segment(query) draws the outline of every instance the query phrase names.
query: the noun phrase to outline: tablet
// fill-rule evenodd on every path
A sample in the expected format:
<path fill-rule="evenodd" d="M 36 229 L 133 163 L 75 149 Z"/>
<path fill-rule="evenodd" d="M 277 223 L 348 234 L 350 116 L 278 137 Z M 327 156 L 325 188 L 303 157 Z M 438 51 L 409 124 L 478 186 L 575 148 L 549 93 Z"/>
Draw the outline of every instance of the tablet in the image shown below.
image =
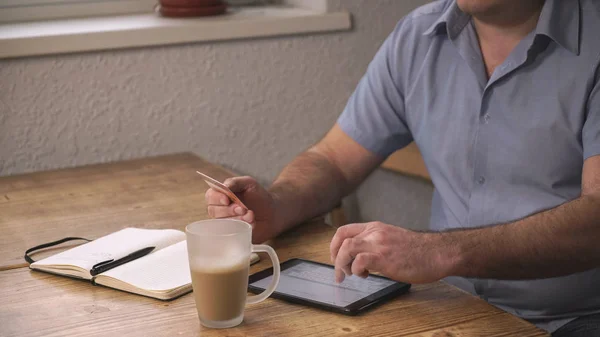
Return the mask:
<path fill-rule="evenodd" d="M 335 282 L 334 266 L 302 259 L 291 259 L 281 264 L 281 275 L 279 283 L 272 297 L 296 303 L 303 304 L 347 315 L 355 315 L 397 296 L 406 293 L 412 285 L 405 283 L 397 282 L 381 276 L 371 275 L 364 279 L 354 275 L 345 278 L 343 282 L 339 284 Z M 249 279 L 249 292 L 260 293 L 272 282 L 272 267 L 251 275 Z"/>

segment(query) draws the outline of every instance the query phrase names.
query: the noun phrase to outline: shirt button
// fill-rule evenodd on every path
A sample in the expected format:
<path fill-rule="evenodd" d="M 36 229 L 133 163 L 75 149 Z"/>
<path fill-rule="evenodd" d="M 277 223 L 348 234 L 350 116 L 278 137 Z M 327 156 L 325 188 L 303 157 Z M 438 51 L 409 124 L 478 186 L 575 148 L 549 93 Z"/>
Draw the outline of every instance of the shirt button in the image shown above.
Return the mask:
<path fill-rule="evenodd" d="M 489 114 L 485 114 L 483 120 L 484 118 L 484 123 L 485 123 L 487 124 L 491 118 L 491 116 Z"/>
<path fill-rule="evenodd" d="M 480 185 L 483 185 L 485 182 L 485 177 L 481 176 L 477 179 L 477 183 Z"/>

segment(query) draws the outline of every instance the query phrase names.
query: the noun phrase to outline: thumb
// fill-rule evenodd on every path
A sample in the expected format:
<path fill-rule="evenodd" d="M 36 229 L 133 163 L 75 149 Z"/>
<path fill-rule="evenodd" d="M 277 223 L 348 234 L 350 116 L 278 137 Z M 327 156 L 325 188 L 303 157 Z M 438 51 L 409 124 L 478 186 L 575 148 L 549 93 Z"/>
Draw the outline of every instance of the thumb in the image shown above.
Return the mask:
<path fill-rule="evenodd" d="M 255 179 L 251 177 L 247 176 L 237 177 L 229 178 L 224 181 L 224 185 L 228 187 L 232 192 L 236 193 L 240 193 L 245 191 L 256 185 L 257 183 Z"/>

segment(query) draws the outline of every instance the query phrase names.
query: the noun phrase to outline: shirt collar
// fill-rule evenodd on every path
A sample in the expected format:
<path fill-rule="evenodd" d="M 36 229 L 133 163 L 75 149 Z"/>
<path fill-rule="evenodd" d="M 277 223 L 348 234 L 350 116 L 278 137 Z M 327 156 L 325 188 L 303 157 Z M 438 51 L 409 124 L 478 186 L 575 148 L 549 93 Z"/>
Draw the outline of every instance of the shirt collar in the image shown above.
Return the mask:
<path fill-rule="evenodd" d="M 470 16 L 461 11 L 458 7 L 455 1 L 450 1 L 450 5 L 446 7 L 446 8 L 442 14 L 424 33 L 424 35 L 434 35 L 446 31 L 447 35 L 451 40 L 455 38 L 462 30 L 470 20 Z"/>
<path fill-rule="evenodd" d="M 579 51 L 580 17 L 580 5 L 578 0 L 546 0 L 544 5 L 535 31 L 536 35 L 546 35 L 564 48 L 578 55 Z M 424 32 L 424 35 L 432 35 L 439 34 L 445 31 L 448 37 L 452 40 L 458 35 L 470 20 L 470 16 L 459 9 L 455 1 L 451 1 L 440 17 Z"/>
<path fill-rule="evenodd" d="M 536 29 L 536 35 L 546 35 L 562 47 L 579 56 L 580 14 L 580 3 L 576 0 L 546 0 L 539 19 Z"/>

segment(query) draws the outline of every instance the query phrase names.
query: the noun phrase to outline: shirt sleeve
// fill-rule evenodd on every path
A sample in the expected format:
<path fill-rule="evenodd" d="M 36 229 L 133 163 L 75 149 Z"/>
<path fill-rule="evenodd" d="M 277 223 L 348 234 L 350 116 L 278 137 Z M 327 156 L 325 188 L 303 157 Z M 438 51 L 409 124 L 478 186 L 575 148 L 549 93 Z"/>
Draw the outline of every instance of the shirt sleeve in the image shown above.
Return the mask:
<path fill-rule="evenodd" d="M 394 77 L 399 76 L 399 50 L 398 33 L 401 22 L 396 29 L 385 41 L 375 56 L 348 102 L 337 122 L 343 131 L 362 146 L 368 150 L 383 157 L 387 157 L 396 150 L 407 145 L 413 140 L 405 120 L 404 97 L 403 93 Z"/>
<path fill-rule="evenodd" d="M 583 127 L 582 134 L 582 140 L 584 156 L 584 160 L 585 160 L 593 156 L 600 155 L 600 65 L 597 71 L 596 82 L 587 102 L 587 113 L 586 120 Z"/>

